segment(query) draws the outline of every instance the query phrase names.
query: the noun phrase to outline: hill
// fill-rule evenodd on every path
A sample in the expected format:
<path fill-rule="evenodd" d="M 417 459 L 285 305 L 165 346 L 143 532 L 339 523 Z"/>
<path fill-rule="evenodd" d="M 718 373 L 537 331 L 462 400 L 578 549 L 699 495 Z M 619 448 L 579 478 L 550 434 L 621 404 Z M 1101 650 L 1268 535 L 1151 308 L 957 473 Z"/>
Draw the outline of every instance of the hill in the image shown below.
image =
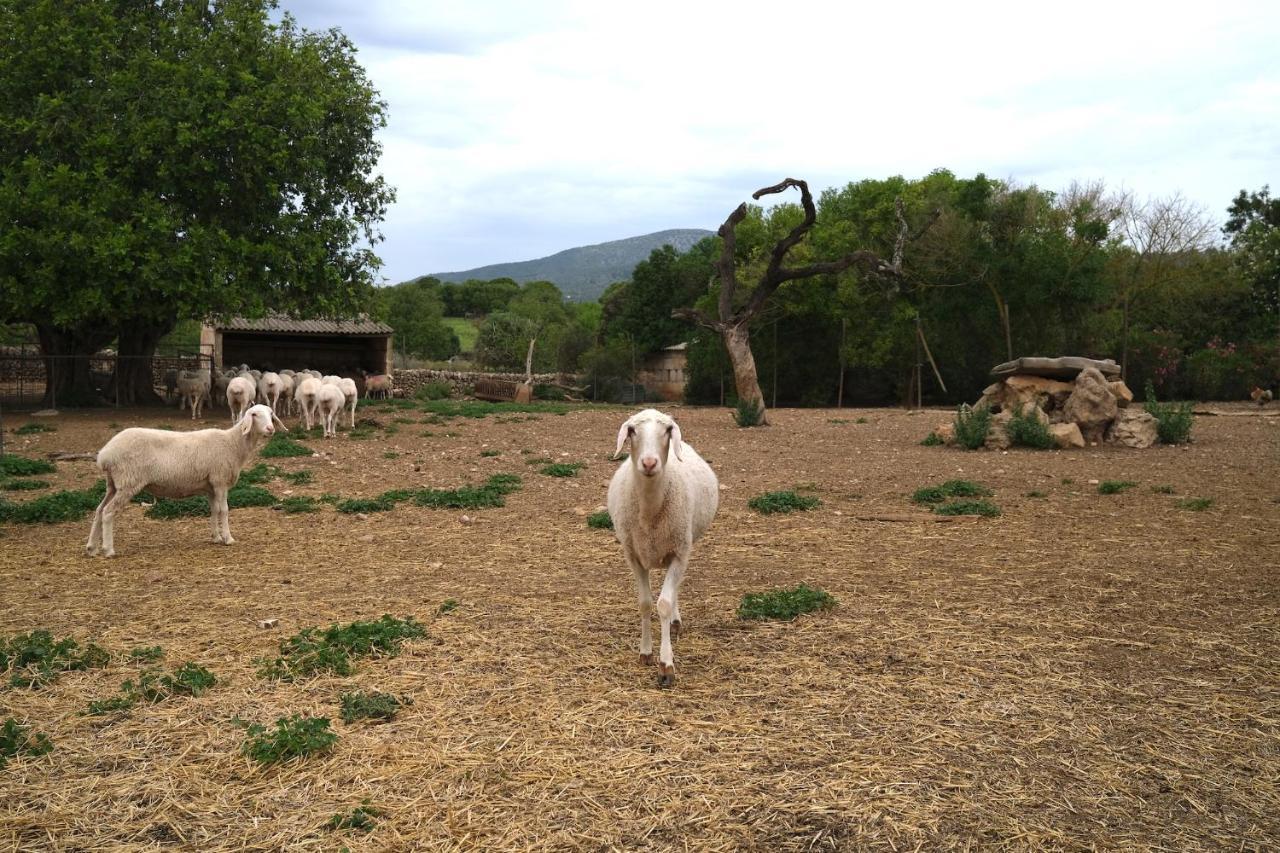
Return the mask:
<path fill-rule="evenodd" d="M 671 229 L 650 234 L 565 250 L 540 259 L 489 265 L 465 271 L 432 273 L 434 277 L 446 282 L 462 282 L 469 279 L 491 280 L 495 278 L 508 277 L 518 282 L 544 280 L 553 282 L 570 298 L 576 301 L 593 301 L 613 282 L 629 279 L 637 263 L 647 258 L 653 250 L 667 243 L 682 252 L 715 232 L 702 229 Z"/>

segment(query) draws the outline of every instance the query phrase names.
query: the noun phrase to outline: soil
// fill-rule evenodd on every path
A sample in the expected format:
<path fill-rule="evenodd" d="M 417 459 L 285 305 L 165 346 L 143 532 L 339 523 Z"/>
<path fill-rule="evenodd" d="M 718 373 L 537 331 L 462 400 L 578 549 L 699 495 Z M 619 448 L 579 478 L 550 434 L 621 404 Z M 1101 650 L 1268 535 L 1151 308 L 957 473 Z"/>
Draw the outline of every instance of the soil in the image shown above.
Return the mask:
<path fill-rule="evenodd" d="M 637 658 L 638 618 L 632 580 L 610 531 L 588 529 L 585 517 L 603 506 L 616 430 L 627 410 L 604 407 L 424 423 L 425 413 L 371 407 L 361 410 L 397 432 L 306 442 L 320 455 L 265 461 L 315 475 L 311 485 L 266 484 L 277 495 L 372 497 L 392 488 L 478 484 L 494 473 L 519 473 L 524 483 L 499 509 L 435 511 L 404 502 L 388 513 L 288 515 L 269 508 L 232 509 L 233 547 L 209 544 L 207 519 L 151 520 L 133 506 L 116 522 L 116 559 L 83 556 L 89 522 L 0 527 L 0 637 L 40 628 L 115 652 L 108 668 L 68 673 L 37 691 L 0 686 L 0 716 L 20 719 L 53 739 L 51 754 L 11 759 L 0 772 L 0 847 L 19 849 L 603 849 L 793 850 L 1006 847 L 1275 849 L 1280 833 L 1280 419 L 1240 405 L 1227 416 L 1197 416 L 1189 447 L 989 452 L 919 445 L 945 411 L 772 410 L 769 428 L 737 429 L 726 409 L 674 408 L 685 438 L 714 465 L 722 484 L 720 514 L 694 550 L 682 595 L 676 686 L 666 690 Z M 360 660 L 354 674 L 282 683 L 260 678 L 255 661 L 302 628 L 384 615 L 416 616 L 430 631 L 395 657 Z M 219 676 L 213 690 L 104 717 L 81 713 L 140 672 L 124 651 L 160 644 L 166 669 L 194 660 Z M 192 425 L 172 410 L 134 409 L 40 417 L 58 431 L 5 438 L 6 449 L 32 456 L 100 448 L 117 426 Z M 292 712 L 328 717 L 340 739 L 330 752 L 263 768 L 242 755 L 243 721 L 268 724 Z M 840 605 L 790 622 L 744 622 L 735 616 L 742 595 L 804 583 L 827 590 Z M 909 501 L 915 489 L 958 477 L 991 487 L 1000 517 L 941 519 Z M 385 724 L 341 722 L 337 698 L 353 688 L 411 696 L 413 704 Z M 822 499 L 813 511 L 763 517 L 746 506 L 751 496 L 786 488 Z M 93 461 L 66 461 L 48 478 L 56 488 L 85 488 L 100 476 Z M 365 803 L 379 812 L 371 832 L 328 829 L 330 817 Z M 587 463 L 575 478 L 545 477 L 529 458 Z M 1092 481 L 1133 480 L 1135 488 L 1103 496 Z M 1202 512 L 1179 506 L 1194 497 L 1213 499 Z M 19 501 L 44 492 L 4 493 Z"/>

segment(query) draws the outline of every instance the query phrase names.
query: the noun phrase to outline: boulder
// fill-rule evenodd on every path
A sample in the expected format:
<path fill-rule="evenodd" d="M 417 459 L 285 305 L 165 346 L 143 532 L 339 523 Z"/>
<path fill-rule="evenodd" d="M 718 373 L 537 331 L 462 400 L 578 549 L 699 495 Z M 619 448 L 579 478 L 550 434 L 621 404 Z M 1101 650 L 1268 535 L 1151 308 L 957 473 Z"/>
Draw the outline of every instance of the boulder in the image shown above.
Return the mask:
<path fill-rule="evenodd" d="M 933 433 L 945 443 L 949 445 L 954 443 L 954 424 L 951 422 L 939 423 L 933 430 Z"/>
<path fill-rule="evenodd" d="M 1145 411 L 1130 408 L 1121 410 L 1106 433 L 1107 440 L 1123 446 L 1144 449 L 1152 446 L 1158 442 L 1158 423 L 1155 417 Z"/>
<path fill-rule="evenodd" d="M 1064 413 L 1069 421 L 1076 424 L 1087 442 L 1101 441 L 1104 437 L 1107 427 L 1119 411 L 1116 399 L 1102 373 L 1091 367 L 1087 367 L 1077 376 L 1074 388 L 1064 407 Z"/>
<path fill-rule="evenodd" d="M 1032 403 L 1047 412 L 1062 407 L 1074 389 L 1074 384 L 1040 376 L 1018 374 L 1006 378 L 1003 383 L 1002 401 L 1005 407 L 1016 410 L 1028 403 Z"/>
<path fill-rule="evenodd" d="M 993 450 L 1006 450 L 1012 445 L 1006 427 L 1012 417 L 1012 413 L 1007 408 L 992 417 L 984 447 Z"/>
<path fill-rule="evenodd" d="M 1074 423 L 1059 423 L 1050 425 L 1049 430 L 1059 448 L 1082 448 L 1086 446 L 1083 436 L 1078 426 Z"/>
<path fill-rule="evenodd" d="M 1110 389 L 1116 398 L 1117 404 L 1120 408 L 1126 408 L 1134 399 L 1132 392 L 1123 380 L 1115 380 L 1108 383 Z"/>
<path fill-rule="evenodd" d="M 1072 380 L 1083 370 L 1092 368 L 1109 377 L 1119 377 L 1121 367 L 1112 360 L 1097 360 L 1072 356 L 1064 356 L 1055 358 L 1037 357 L 1024 357 L 998 365 L 990 371 L 991 376 L 1002 377 L 1018 374 L 1028 374 L 1066 380 Z"/>

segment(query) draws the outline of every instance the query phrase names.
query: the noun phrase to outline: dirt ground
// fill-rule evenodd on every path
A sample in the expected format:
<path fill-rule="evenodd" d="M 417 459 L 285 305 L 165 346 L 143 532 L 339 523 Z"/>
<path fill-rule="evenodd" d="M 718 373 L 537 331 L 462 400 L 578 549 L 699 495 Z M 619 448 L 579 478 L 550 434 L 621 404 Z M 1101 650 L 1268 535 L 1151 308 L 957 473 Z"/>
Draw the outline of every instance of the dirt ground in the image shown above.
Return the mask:
<path fill-rule="evenodd" d="M 234 547 L 210 545 L 206 519 L 149 520 L 134 506 L 117 522 L 115 560 L 82 556 L 89 523 L 0 527 L 0 636 L 43 628 L 115 651 L 160 644 L 167 666 L 196 660 L 220 678 L 211 692 L 96 718 L 81 713 L 139 670 L 117 656 L 108 668 L 67 674 L 41 691 L 0 687 L 0 715 L 25 720 L 54 740 L 50 755 L 12 760 L 0 773 L 0 846 L 23 850 L 562 849 L 826 850 L 991 848 L 1276 849 L 1280 829 L 1280 417 L 1197 417 L 1190 447 L 992 453 L 919 446 L 944 413 L 889 410 L 774 410 L 770 428 L 737 430 L 724 409 L 674 408 L 687 440 L 712 462 L 722 481 L 722 507 L 709 533 L 695 548 L 683 593 L 676 687 L 663 691 L 637 658 L 638 618 L 630 574 L 610 532 L 588 529 L 584 516 L 602 506 L 621 409 L 604 407 L 557 414 L 399 424 L 396 434 L 309 442 L 323 456 L 270 461 L 316 475 L 313 485 L 267 484 L 275 494 L 373 496 L 393 487 L 453 487 L 505 471 L 524 478 L 503 508 L 469 512 L 401 506 L 363 519 L 333 511 L 294 516 L 263 508 L 231 510 Z M 360 661 L 354 675 L 278 684 L 258 677 L 254 661 L 301 628 L 383 615 L 416 616 L 430 631 L 396 657 Z M 265 723 L 292 712 L 330 717 L 340 738 L 331 753 L 262 769 L 240 753 L 244 735 L 233 719 Z M 53 433 L 5 437 L 8 448 L 29 455 L 98 449 L 118 426 L 191 423 L 169 410 L 63 413 Z M 787 623 L 746 623 L 734 616 L 742 594 L 805 582 L 827 590 L 840 607 Z M 934 521 L 909 502 L 914 489 L 961 476 L 992 487 L 1001 517 Z M 337 697 L 355 687 L 410 695 L 414 703 L 385 725 L 341 722 Z M 746 505 L 757 493 L 799 487 L 823 500 L 816 511 L 761 517 Z M 371 833 L 327 829 L 327 820 L 366 801 L 382 814 Z M 56 487 L 87 487 L 99 476 L 92 462 L 60 462 Z M 588 463 L 576 478 L 542 476 L 526 457 Z M 1091 480 L 1132 480 L 1139 485 L 1118 495 L 1100 495 Z M 423 412 L 372 412 L 384 425 Z M 1178 507 L 1188 497 L 1212 498 L 1206 511 Z"/>

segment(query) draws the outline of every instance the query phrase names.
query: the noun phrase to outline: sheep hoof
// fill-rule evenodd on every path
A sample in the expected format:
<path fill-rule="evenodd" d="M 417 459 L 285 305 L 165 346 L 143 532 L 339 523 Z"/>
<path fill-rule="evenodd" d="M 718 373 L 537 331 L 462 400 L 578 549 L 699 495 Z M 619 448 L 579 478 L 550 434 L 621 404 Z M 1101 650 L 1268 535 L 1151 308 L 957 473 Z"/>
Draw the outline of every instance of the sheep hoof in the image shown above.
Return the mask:
<path fill-rule="evenodd" d="M 682 623 L 679 619 L 674 619 L 670 625 L 670 631 L 672 639 L 677 639 L 681 631 Z"/>
<path fill-rule="evenodd" d="M 639 653 L 639 660 L 642 665 L 651 666 L 655 663 L 655 655 L 651 652 L 649 653 Z"/>
<path fill-rule="evenodd" d="M 112 558 L 116 555 L 113 549 L 111 550 L 107 550 L 103 552 L 103 556 L 108 558 Z"/>
<path fill-rule="evenodd" d="M 674 686 L 676 679 L 675 673 L 673 665 L 660 664 L 661 671 L 656 682 L 660 688 L 669 688 Z"/>
<path fill-rule="evenodd" d="M 91 557 L 99 555 L 99 549 L 93 546 L 86 546 L 84 551 L 85 555 Z"/>
<path fill-rule="evenodd" d="M 235 543 L 235 540 L 229 535 L 223 538 L 222 543 L 229 546 Z"/>

